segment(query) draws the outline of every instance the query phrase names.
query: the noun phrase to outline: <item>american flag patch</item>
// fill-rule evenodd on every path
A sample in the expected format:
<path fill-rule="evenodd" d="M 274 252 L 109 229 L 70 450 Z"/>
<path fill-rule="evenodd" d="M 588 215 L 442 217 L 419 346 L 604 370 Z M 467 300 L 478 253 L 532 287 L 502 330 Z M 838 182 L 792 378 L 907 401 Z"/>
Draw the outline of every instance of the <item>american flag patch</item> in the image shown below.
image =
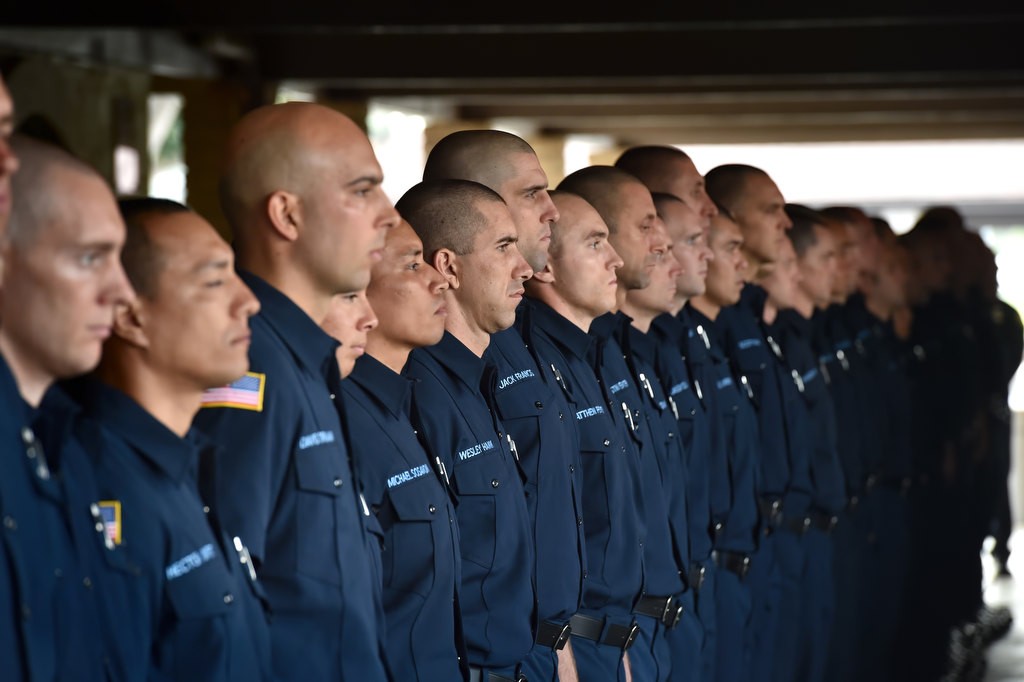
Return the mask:
<path fill-rule="evenodd" d="M 105 500 L 97 503 L 104 524 L 106 537 L 115 545 L 120 545 L 122 541 L 121 524 L 121 502 L 114 500 Z"/>
<path fill-rule="evenodd" d="M 206 390 L 203 395 L 202 404 L 203 408 L 224 407 L 235 408 L 261 412 L 263 408 L 263 404 L 265 385 L 265 374 L 249 372 L 239 379 L 226 386 Z"/>

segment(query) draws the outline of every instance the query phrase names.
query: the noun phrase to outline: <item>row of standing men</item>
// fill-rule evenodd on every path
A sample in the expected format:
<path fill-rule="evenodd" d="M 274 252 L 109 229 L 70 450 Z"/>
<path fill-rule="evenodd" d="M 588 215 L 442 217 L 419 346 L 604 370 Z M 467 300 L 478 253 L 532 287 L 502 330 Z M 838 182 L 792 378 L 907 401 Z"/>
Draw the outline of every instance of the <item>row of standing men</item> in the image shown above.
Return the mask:
<path fill-rule="evenodd" d="M 0 640 L 14 679 L 705 680 L 879 680 L 899 669 L 899 625 L 922 610 L 903 607 L 912 566 L 936 577 L 934 543 L 907 556 L 914 474 L 911 423 L 933 438 L 960 423 L 910 415 L 913 358 L 940 384 L 949 366 L 902 339 L 924 327 L 925 312 L 908 324 L 907 271 L 921 275 L 961 229 L 923 227 L 908 248 L 853 209 L 818 212 L 787 204 L 767 173 L 748 166 L 722 166 L 701 177 L 688 156 L 671 147 L 632 148 L 612 167 L 589 167 L 567 177 L 553 193 L 530 145 L 497 130 L 454 133 L 431 150 L 421 182 L 391 207 L 369 141 L 348 118 L 313 104 L 287 104 L 261 108 L 244 117 L 229 138 L 220 194 L 235 239 L 229 248 L 203 219 L 171 201 L 114 198 L 94 173 L 61 152 L 25 140 L 3 160 L 13 204 L 3 250 L 4 472 L 3 617 Z M 963 480 L 956 450 L 921 487 L 937 503 Z M 925 386 L 921 398 L 935 405 L 935 386 Z"/>

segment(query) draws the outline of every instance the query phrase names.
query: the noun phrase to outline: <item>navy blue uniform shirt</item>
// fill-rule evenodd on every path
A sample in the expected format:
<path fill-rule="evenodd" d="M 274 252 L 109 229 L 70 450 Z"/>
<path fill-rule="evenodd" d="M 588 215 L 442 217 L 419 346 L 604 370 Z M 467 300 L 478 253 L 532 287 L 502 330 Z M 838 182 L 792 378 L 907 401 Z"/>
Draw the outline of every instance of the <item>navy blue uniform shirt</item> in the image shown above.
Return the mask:
<path fill-rule="evenodd" d="M 104 628 L 121 635 L 118 624 L 102 618 L 101 603 L 107 599 L 122 607 L 124 601 L 104 591 L 95 578 L 104 539 L 84 500 L 96 499 L 92 478 L 66 477 L 56 461 L 63 435 L 46 413 L 33 409 L 23 400 L 8 365 L 0 355 L 0 496 L 0 665 L 6 680 L 92 680 L 125 679 L 111 663 Z"/>
<path fill-rule="evenodd" d="M 128 396 L 91 378 L 69 384 L 68 389 L 84 410 L 73 428 L 73 438 L 92 461 L 99 490 L 97 505 L 102 511 L 108 535 L 115 548 L 107 552 L 108 584 L 131 598 L 131 620 L 138 625 L 118 642 L 127 679 L 248 681 L 272 679 L 268 627 L 260 590 L 253 577 L 243 545 L 232 541 L 205 510 L 195 481 L 201 449 L 210 447 L 201 437 L 179 438 Z"/>
<path fill-rule="evenodd" d="M 669 527 L 675 564 L 681 576 L 686 576 L 691 562 L 689 539 L 688 500 L 689 474 L 686 455 L 679 432 L 679 424 L 667 391 L 662 385 L 655 365 L 657 350 L 656 341 L 652 334 L 643 332 L 630 325 L 623 339 L 623 344 L 627 351 L 627 363 L 631 368 L 644 401 L 646 415 L 651 424 L 651 432 L 657 440 L 655 451 L 658 457 L 659 472 L 668 516 Z"/>
<path fill-rule="evenodd" d="M 643 499 L 643 508 L 646 532 L 643 543 L 644 561 L 644 593 L 651 596 L 665 597 L 681 593 L 683 588 L 673 550 L 668 508 L 663 486 L 660 462 L 666 457 L 664 448 L 668 437 L 659 428 L 660 424 L 645 406 L 622 346 L 618 340 L 628 336 L 630 318 L 621 313 L 609 313 L 594 320 L 589 333 L 597 340 L 590 356 L 593 368 L 601 381 L 608 407 L 624 427 L 627 423 L 635 444 L 635 456 L 639 456 Z"/>
<path fill-rule="evenodd" d="M 790 480 L 788 446 L 785 428 L 784 401 L 779 375 L 789 373 L 782 370 L 778 359 L 773 353 L 762 329 L 761 322 L 766 294 L 763 288 L 748 283 L 743 289 L 739 303 L 722 309 L 715 325 L 720 330 L 725 352 L 730 359 L 740 380 L 749 387 L 757 412 L 760 437 L 760 452 L 757 489 L 762 502 L 780 500 L 787 490 Z"/>
<path fill-rule="evenodd" d="M 229 394 L 210 392 L 194 424 L 222 447 L 202 474 L 200 489 L 227 529 L 240 536 L 252 554 L 273 615 L 271 630 L 274 668 L 279 677 L 290 678 L 299 670 L 310 679 L 351 679 L 379 681 L 388 679 L 382 654 L 380 584 L 372 578 L 374 558 L 366 529 L 368 509 L 362 504 L 332 395 L 340 390 L 335 351 L 338 344 L 292 301 L 259 277 L 244 272 L 240 275 L 261 302 L 261 312 L 251 319 L 250 374 Z"/>
<path fill-rule="evenodd" d="M 464 653 L 456 593 L 460 580 L 459 538 L 454 505 L 437 463 L 430 460 L 419 441 L 408 416 L 412 392 L 410 382 L 370 356 L 362 356 L 341 388 L 353 457 L 357 462 L 366 500 L 383 529 L 383 596 L 390 667 L 397 680 L 459 680 L 462 675 L 460 656 Z"/>
<path fill-rule="evenodd" d="M 629 616 L 634 603 L 643 590 L 643 554 L 640 548 L 644 537 L 643 496 L 639 466 L 627 434 L 613 418 L 612 408 L 607 404 L 598 379 L 589 363 L 589 354 L 594 342 L 593 338 L 542 302 L 527 298 L 517 322 L 523 329 L 529 329 L 532 344 L 539 354 L 550 360 L 551 369 L 575 406 L 574 418 L 578 427 L 583 474 L 583 526 L 587 543 L 587 567 L 582 611 L 621 618 Z"/>
<path fill-rule="evenodd" d="M 560 388 L 549 383 L 550 371 L 538 363 L 524 344 L 523 338 L 515 328 L 493 334 L 484 358 L 496 368 L 497 379 L 492 400 L 500 419 L 516 443 L 520 466 L 526 477 L 525 487 L 527 503 L 533 529 L 538 619 L 565 622 L 577 611 L 581 600 L 585 542 L 582 521 L 581 481 L 578 439 L 571 408 Z"/>
<path fill-rule="evenodd" d="M 755 482 L 759 443 L 757 417 L 747 395 L 734 378 L 724 353 L 718 325 L 688 304 L 687 311 L 696 329 L 704 330 L 699 336 L 707 349 L 712 383 L 704 392 L 712 417 L 712 452 L 724 452 L 724 461 L 714 457 L 711 473 L 712 501 L 712 519 L 715 531 L 715 549 L 750 554 L 756 547 L 758 513 Z M 719 508 L 724 496 L 715 492 L 723 488 L 728 490 L 727 505 Z"/>
<path fill-rule="evenodd" d="M 686 328 L 681 320 L 669 314 L 664 314 L 653 321 L 651 332 L 656 344 L 656 368 L 667 393 L 671 408 L 676 418 L 681 443 L 686 456 L 687 486 L 686 492 L 689 548 L 691 561 L 700 561 L 709 557 L 712 547 L 710 508 L 710 462 L 712 457 L 708 416 L 696 390 L 683 354 L 689 345 Z"/>
<path fill-rule="evenodd" d="M 819 361 L 830 381 L 830 387 L 836 411 L 839 455 L 844 474 L 848 498 L 862 496 L 869 471 L 864 453 L 871 437 L 867 432 L 869 423 L 864 412 L 864 399 L 863 388 L 854 369 L 856 359 L 852 356 L 853 340 L 840 306 L 833 305 L 815 317 L 815 348 L 819 355 Z"/>
<path fill-rule="evenodd" d="M 469 665 L 484 668 L 500 668 L 517 664 L 533 646 L 534 591 L 532 578 L 533 554 L 531 530 L 521 476 L 505 428 L 490 410 L 482 384 L 497 380 L 493 372 L 485 372 L 486 363 L 448 332 L 436 346 L 414 350 L 403 373 L 414 380 L 412 420 L 428 453 L 441 459 L 457 499 L 456 510 L 461 538 L 462 580 L 460 596 Z"/>
<path fill-rule="evenodd" d="M 797 374 L 806 411 L 802 421 L 809 447 L 809 468 L 813 486 L 811 506 L 820 512 L 832 515 L 842 511 L 846 502 L 845 483 L 838 453 L 835 409 L 824 372 L 821 368 L 818 355 L 812 345 L 814 326 L 813 318 L 807 319 L 794 310 L 781 311 L 777 323 L 782 349 L 791 367 Z"/>

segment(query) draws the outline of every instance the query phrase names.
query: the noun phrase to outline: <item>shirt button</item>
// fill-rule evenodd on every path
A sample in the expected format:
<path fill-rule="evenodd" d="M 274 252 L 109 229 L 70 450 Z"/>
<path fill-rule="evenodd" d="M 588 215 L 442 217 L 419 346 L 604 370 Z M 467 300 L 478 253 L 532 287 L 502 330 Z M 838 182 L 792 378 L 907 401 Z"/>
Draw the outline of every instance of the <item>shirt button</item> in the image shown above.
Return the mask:
<path fill-rule="evenodd" d="M 336 397 L 334 393 L 331 393 L 330 396 L 329 396 L 332 401 L 336 399 L 334 398 Z"/>
<path fill-rule="evenodd" d="M 574 465 L 570 463 L 569 467 L 569 471 L 570 473 L 574 473 L 575 469 Z"/>
<path fill-rule="evenodd" d="M 341 477 L 337 477 L 333 480 L 333 484 L 335 488 L 339 488 L 341 487 L 343 483 Z"/>
<path fill-rule="evenodd" d="M 582 526 L 583 525 L 583 521 L 582 517 L 581 517 L 577 519 L 577 524 L 578 526 Z"/>
<path fill-rule="evenodd" d="M 564 414 L 561 412 L 559 412 L 559 418 L 560 420 L 564 420 Z"/>
<path fill-rule="evenodd" d="M 83 580 L 83 584 L 87 589 L 91 589 L 93 584 L 90 577 L 86 576 Z"/>
<path fill-rule="evenodd" d="M 17 530 L 17 523 L 13 517 L 9 516 L 4 516 L 3 523 L 6 528 L 10 530 Z"/>
<path fill-rule="evenodd" d="M 492 479 L 491 484 L 493 489 L 499 487 L 500 483 L 498 479 Z"/>
<path fill-rule="evenodd" d="M 429 513 L 434 514 L 436 511 L 436 506 L 432 504 L 431 503 L 428 507 L 428 509 Z"/>
<path fill-rule="evenodd" d="M 28 621 L 31 617 L 31 608 L 26 604 L 22 604 L 21 609 L 21 614 L 23 619 Z"/>
<path fill-rule="evenodd" d="M 542 401 L 536 401 L 534 404 L 537 409 L 541 409 L 543 408 L 543 404 Z"/>
<path fill-rule="evenodd" d="M 234 596 L 230 592 L 224 594 L 223 601 L 226 604 L 232 604 L 234 600 Z"/>
<path fill-rule="evenodd" d="M 608 439 L 604 439 L 603 441 L 603 445 L 606 447 L 610 445 L 611 443 L 612 442 Z"/>

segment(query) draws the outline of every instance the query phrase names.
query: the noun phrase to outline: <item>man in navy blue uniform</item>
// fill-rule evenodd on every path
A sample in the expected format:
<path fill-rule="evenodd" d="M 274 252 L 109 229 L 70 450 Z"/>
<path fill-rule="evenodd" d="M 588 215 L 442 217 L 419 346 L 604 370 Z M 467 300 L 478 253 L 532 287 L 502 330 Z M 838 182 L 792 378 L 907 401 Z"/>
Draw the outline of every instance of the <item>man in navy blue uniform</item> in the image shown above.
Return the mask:
<path fill-rule="evenodd" d="M 654 318 L 651 328 L 656 347 L 656 368 L 678 424 L 680 439 L 686 454 L 688 534 L 690 565 L 687 577 L 704 634 L 698 666 L 700 679 L 713 680 L 716 639 L 714 590 L 716 567 L 711 558 L 712 547 L 710 494 L 711 436 L 709 416 L 687 362 L 689 358 L 688 328 L 678 315 L 691 298 L 705 293 L 708 262 L 714 257 L 706 242 L 705 220 L 675 195 L 654 192 L 652 196 L 658 213 L 672 241 L 672 252 L 679 264 L 675 294 L 666 311 Z M 674 659 L 672 679 L 686 679 L 682 673 L 694 668 L 676 664 Z"/>
<path fill-rule="evenodd" d="M 341 390 L 335 352 L 337 343 L 319 327 L 335 295 L 365 288 L 373 261 L 379 257 L 386 230 L 397 222 L 397 214 L 381 188 L 382 174 L 367 137 L 350 119 L 325 107 L 304 102 L 261 107 L 244 117 L 229 136 L 226 169 L 221 182 L 222 205 L 233 230 L 236 261 L 242 278 L 259 299 L 261 311 L 251 322 L 250 372 L 226 388 L 208 393 L 195 424 L 223 447 L 202 479 L 222 523 L 248 546 L 274 616 L 270 627 L 274 673 L 287 678 L 300 671 L 309 678 L 329 680 L 352 679 L 380 681 L 388 679 L 382 641 L 380 584 L 371 577 L 377 542 L 366 535 L 369 510 L 361 497 L 333 397 Z"/>
<path fill-rule="evenodd" d="M 548 263 L 527 283 L 528 303 L 521 315 L 524 330 L 530 329 L 529 342 L 551 360 L 551 368 L 574 405 L 579 432 L 584 485 L 583 525 L 587 542 L 587 568 L 583 604 L 572 622 L 574 650 L 581 681 L 620 682 L 631 678 L 630 653 L 638 628 L 631 610 L 643 590 L 644 560 L 641 544 L 645 534 L 640 470 L 630 432 L 616 418 L 589 360 L 595 341 L 587 333 L 593 320 L 616 306 L 617 273 L 622 261 L 608 242 L 608 228 L 594 209 L 579 196 L 555 191 L 552 195 L 561 217 L 552 227 L 552 239 Z"/>
<path fill-rule="evenodd" d="M 124 675 L 104 663 L 113 653 L 112 644 L 127 632 L 126 602 L 98 581 L 105 544 L 89 506 L 98 497 L 91 477 L 65 476 L 69 462 L 60 459 L 62 439 L 39 408 L 53 381 L 91 371 L 99 361 L 103 339 L 109 334 L 115 307 L 133 296 L 118 259 L 125 232 L 112 192 L 97 173 L 58 149 L 20 139 L 13 150 L 9 143 L 11 116 L 10 101 L 0 82 L 0 228 L 10 221 L 0 239 L 3 268 L 0 339 L 0 390 L 5 408 L 0 419 L 3 458 L 0 462 L 0 507 L 3 523 L 0 545 L 0 654 L 5 676 L 19 680 L 84 680 L 123 679 Z M 20 173 L 10 178 L 18 166 L 14 152 L 22 159 Z"/>
<path fill-rule="evenodd" d="M 120 641 L 127 679 L 208 680 L 272 680 L 266 614 L 245 545 L 204 508 L 195 476 L 208 443 L 189 428 L 206 389 L 220 386 L 244 374 L 248 367 L 249 317 L 258 311 L 258 302 L 234 271 L 231 249 L 206 221 L 174 201 L 130 198 L 120 204 L 128 230 L 122 262 L 137 296 L 129 306 L 119 307 L 96 374 L 68 384 L 67 390 L 81 406 L 83 416 L 73 426 L 74 438 L 93 462 L 100 495 L 98 502 L 113 550 L 108 553 L 108 581 L 131 596 L 133 631 Z"/>
<path fill-rule="evenodd" d="M 755 555 L 758 524 L 755 487 L 758 452 L 758 427 L 752 404 L 733 373 L 725 354 L 721 332 L 717 322 L 722 309 L 737 304 L 744 286 L 747 262 L 742 249 L 743 237 L 735 221 L 721 213 L 711 217 L 707 241 L 714 256 L 708 265 L 704 294 L 691 298 L 684 311 L 694 333 L 690 340 L 690 360 L 711 418 L 711 449 L 710 496 L 714 559 L 718 569 L 714 595 L 716 606 L 717 650 L 714 679 L 724 682 L 750 679 L 751 673 L 752 636 L 750 632 L 752 597 L 747 575 L 752 564 L 761 558 Z"/>
<path fill-rule="evenodd" d="M 781 381 L 789 449 L 790 484 L 783 501 L 784 510 L 777 541 L 782 593 L 778 608 L 779 622 L 774 643 L 773 679 L 783 681 L 797 678 L 801 644 L 815 637 L 815 632 L 808 631 L 805 602 L 812 602 L 817 596 L 808 589 L 807 572 L 807 533 L 811 524 L 810 509 L 814 493 L 811 463 L 814 444 L 810 414 L 805 396 L 809 382 L 818 375 L 809 346 L 800 343 L 782 313 L 790 313 L 799 299 L 800 270 L 792 243 L 787 239 L 781 246 L 772 268 L 761 280 L 767 294 L 763 316 L 765 331 L 778 348 L 778 355 L 790 372 L 791 382 Z M 788 340 L 792 356 L 786 352 L 783 340 Z"/>
<path fill-rule="evenodd" d="M 813 682 L 825 680 L 825 663 L 833 626 L 835 609 L 835 587 L 833 579 L 832 531 L 846 504 L 845 482 L 838 455 L 835 407 L 829 389 L 832 375 L 820 360 L 815 339 L 815 322 L 830 304 L 836 259 L 835 241 L 829 230 L 822 226 L 823 217 L 804 207 L 787 205 L 786 210 L 794 224 L 787 234 L 796 253 L 799 276 L 793 309 L 779 313 L 780 344 L 792 368 L 797 371 L 804 388 L 802 394 L 806 403 L 805 425 L 809 428 L 810 462 L 813 489 L 804 541 L 806 554 L 804 583 L 801 598 L 804 637 L 797 645 L 795 677 Z"/>
<path fill-rule="evenodd" d="M 592 324 L 590 331 L 597 341 L 592 360 L 610 405 L 622 408 L 614 414 L 629 423 L 641 469 L 646 526 L 643 544 L 645 567 L 644 592 L 633 607 L 641 632 L 631 657 L 632 672 L 638 679 L 667 680 L 671 669 L 671 653 L 664 633 L 677 625 L 687 606 L 677 600 L 686 587 L 680 574 L 688 570 L 688 556 L 684 565 L 674 554 L 667 499 L 660 463 L 670 460 L 669 448 L 675 448 L 675 434 L 666 430 L 645 372 L 632 365 L 629 317 L 618 311 L 598 317 Z M 596 209 L 609 230 L 609 241 L 625 262 L 618 274 L 616 311 L 620 309 L 628 291 L 650 286 L 652 272 L 669 242 L 658 217 L 649 191 L 639 180 L 625 172 L 610 166 L 593 166 L 571 173 L 558 187 L 581 196 Z M 685 480 L 677 492 L 685 496 Z M 699 656 L 699 645 L 690 655 Z M 685 502 L 677 508 L 685 513 Z"/>
<path fill-rule="evenodd" d="M 714 167 L 705 177 L 709 196 L 737 223 L 744 237 L 744 253 L 750 265 L 749 278 L 738 304 L 725 309 L 717 323 L 723 333 L 727 353 L 756 406 L 761 443 L 758 470 L 758 499 L 763 530 L 757 558 L 750 575 L 755 607 L 751 623 L 755 646 L 752 663 L 757 670 L 771 670 L 782 585 L 774 533 L 782 522 L 785 498 L 791 484 L 807 487 L 807 481 L 791 481 L 789 443 L 787 439 L 784 382 L 792 383 L 789 370 L 784 367 L 777 344 L 762 328 L 765 297 L 764 289 L 757 284 L 776 259 L 790 222 L 784 211 L 784 200 L 777 186 L 763 170 L 749 166 L 736 164 Z M 786 553 L 799 552 L 796 545 L 783 543 Z M 796 558 L 786 562 L 796 566 Z"/>
<path fill-rule="evenodd" d="M 668 383 L 670 376 L 660 371 L 666 362 L 665 351 L 659 352 L 659 340 L 653 329 L 654 320 L 677 309 L 677 281 L 682 268 L 674 253 L 674 244 L 663 225 L 665 246 L 659 246 L 660 257 L 651 273 L 651 283 L 646 288 L 627 290 L 621 309 L 631 319 L 629 332 L 624 345 L 629 354 L 629 363 L 645 396 L 645 410 L 652 422 L 652 430 L 664 445 L 658 450 L 660 471 L 668 510 L 674 558 L 679 572 L 690 588 L 699 583 L 700 573 L 691 573 L 691 569 L 699 566 L 692 553 L 691 533 L 696 532 L 698 544 L 703 534 L 703 558 L 709 558 L 710 544 L 707 499 L 706 459 L 710 453 L 707 439 L 697 441 L 698 452 L 686 451 L 695 444 L 691 436 L 684 442 L 682 431 L 687 424 L 681 423 L 676 399 L 684 390 L 681 385 Z M 695 589 L 690 589 L 681 596 L 684 611 L 678 624 L 666 632 L 672 658 L 670 680 L 700 680 L 703 676 L 702 649 L 704 634 L 696 612 Z M 690 462 L 697 458 L 703 459 L 696 467 L 699 476 L 703 476 L 700 495 L 704 501 L 703 526 L 695 529 L 688 518 L 694 506 L 688 496 L 692 488 Z M 679 345 L 671 353 L 686 376 Z M 684 203 L 671 197 L 678 206 L 688 211 Z M 703 234 L 698 223 L 697 232 Z"/>
<path fill-rule="evenodd" d="M 382 260 L 374 265 L 365 298 L 379 315 L 379 321 L 358 298 L 343 301 L 332 326 L 324 325 L 343 345 L 338 349 L 340 370 L 347 379 L 341 386 L 348 433 L 368 505 L 380 523 L 382 533 L 383 599 L 390 664 L 396 679 L 425 682 L 461 679 L 466 671 L 457 593 L 460 576 L 459 542 L 455 508 L 440 463 L 428 457 L 408 417 L 413 384 L 401 375 L 412 349 L 436 344 L 443 335 L 446 311 L 443 293 L 449 285 L 424 259 L 422 243 L 410 226 L 404 221 L 388 232 Z M 366 354 L 357 358 L 345 349 L 365 348 Z"/>
<path fill-rule="evenodd" d="M 423 241 L 426 258 L 449 284 L 444 296 L 447 313 L 444 336 L 436 346 L 414 350 L 404 373 L 414 381 L 412 420 L 430 456 L 438 459 L 457 499 L 456 509 L 461 541 L 462 575 L 460 598 L 472 682 L 522 679 L 521 661 L 529 654 L 534 642 L 532 623 L 535 606 L 532 533 L 515 442 L 488 402 L 499 379 L 483 358 L 493 334 L 511 326 L 531 269 L 518 250 L 515 224 L 502 197 L 481 184 L 462 180 L 442 180 L 419 183 L 398 201 L 399 210 Z"/>
<path fill-rule="evenodd" d="M 527 501 L 534 533 L 537 602 L 536 645 L 523 664 L 524 673 L 535 682 L 572 682 L 577 679 L 566 628 L 582 599 L 585 543 L 582 522 L 582 486 L 577 433 L 569 404 L 549 368 L 550 362 L 524 343 L 528 330 L 521 335 L 514 327 L 494 334 L 486 356 L 499 373 L 493 399 L 498 415 L 517 444 L 520 465 L 526 476 Z M 429 153 L 424 172 L 424 180 L 460 179 L 478 182 L 497 192 L 504 199 L 515 221 L 520 251 L 535 273 L 542 271 L 547 261 L 552 222 L 559 218 L 547 190 L 547 177 L 533 149 L 523 139 L 506 132 L 491 130 L 458 131 L 442 139 Z"/>

